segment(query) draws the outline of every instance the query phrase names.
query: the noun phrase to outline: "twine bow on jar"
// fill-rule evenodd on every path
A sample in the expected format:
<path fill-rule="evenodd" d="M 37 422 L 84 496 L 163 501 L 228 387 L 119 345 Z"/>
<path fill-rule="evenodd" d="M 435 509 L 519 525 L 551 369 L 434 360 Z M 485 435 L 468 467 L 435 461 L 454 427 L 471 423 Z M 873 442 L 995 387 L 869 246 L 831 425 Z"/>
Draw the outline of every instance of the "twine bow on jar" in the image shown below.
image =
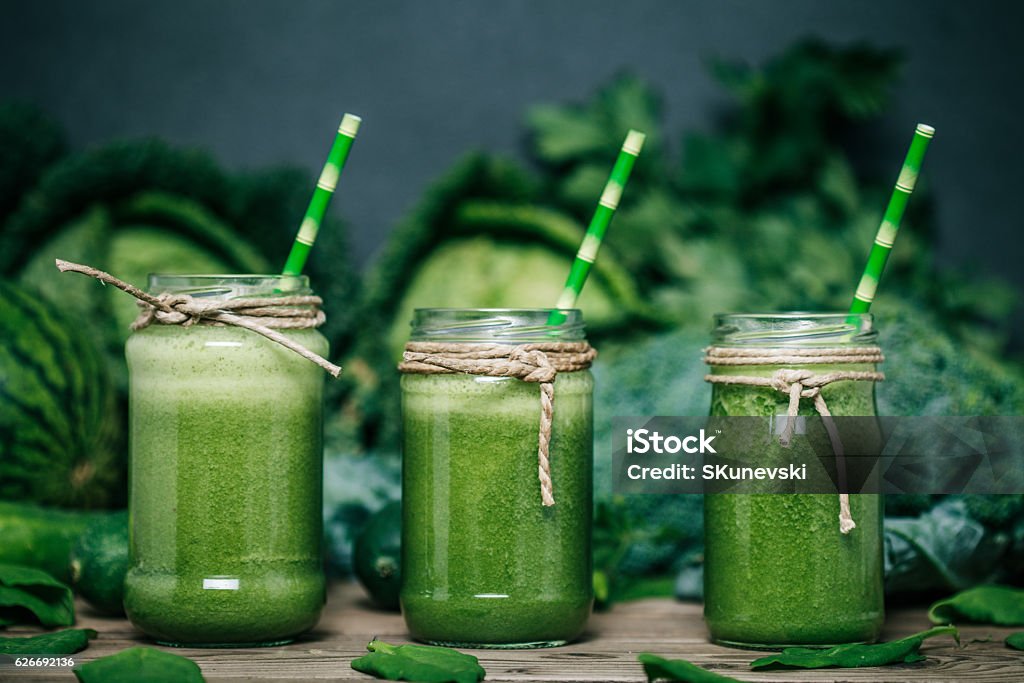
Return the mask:
<path fill-rule="evenodd" d="M 320 297 L 309 295 L 283 296 L 271 298 L 261 297 L 206 301 L 181 294 L 164 293 L 155 297 L 154 303 L 139 300 L 140 314 L 131 325 L 132 330 L 142 329 L 152 324 L 178 325 L 188 327 L 204 320 L 241 326 L 240 322 L 278 329 L 304 329 L 320 327 L 325 321 L 325 314 L 318 308 L 322 301 Z"/>
<path fill-rule="evenodd" d="M 564 342 L 530 343 L 513 346 L 493 343 L 464 343 L 408 342 L 399 367 L 400 372 L 415 374 L 440 374 L 463 373 L 473 375 L 496 377 L 511 377 L 540 385 L 540 415 L 538 435 L 538 476 L 540 483 L 542 505 L 547 506 L 555 505 L 550 467 L 550 446 L 554 404 L 554 385 L 558 372 L 572 372 L 589 368 L 597 353 L 587 342 Z"/>
<path fill-rule="evenodd" d="M 255 332 L 279 344 L 318 365 L 335 377 L 340 376 L 341 368 L 276 330 L 281 329 L 310 329 L 320 327 L 325 321 L 325 315 L 320 309 L 322 298 L 311 295 L 286 295 L 227 299 L 219 298 L 202 299 L 183 294 L 166 293 L 154 296 L 97 268 L 56 259 L 56 266 L 62 272 L 77 272 L 119 288 L 137 299 L 141 310 L 139 316 L 131 325 L 131 330 L 139 330 L 154 324 L 190 326 L 198 324 L 235 326 Z"/>
<path fill-rule="evenodd" d="M 789 447 L 795 430 L 800 400 L 807 398 L 812 399 L 815 409 L 821 417 L 835 455 L 841 459 L 844 454 L 843 444 L 821 390 L 825 386 L 837 381 L 884 381 L 884 373 L 873 371 L 840 370 L 823 373 L 818 373 L 808 368 L 795 369 L 783 367 L 768 376 L 721 374 L 707 374 L 704 378 L 708 383 L 767 387 L 788 395 L 789 399 L 786 422 L 779 439 L 780 446 Z M 756 366 L 834 364 L 876 364 L 884 361 L 884 357 L 878 347 L 783 348 L 767 349 L 718 347 L 713 346 L 706 348 L 704 362 L 710 366 Z M 842 491 L 839 495 L 839 528 L 844 535 L 857 528 L 850 511 L 849 494 Z"/>

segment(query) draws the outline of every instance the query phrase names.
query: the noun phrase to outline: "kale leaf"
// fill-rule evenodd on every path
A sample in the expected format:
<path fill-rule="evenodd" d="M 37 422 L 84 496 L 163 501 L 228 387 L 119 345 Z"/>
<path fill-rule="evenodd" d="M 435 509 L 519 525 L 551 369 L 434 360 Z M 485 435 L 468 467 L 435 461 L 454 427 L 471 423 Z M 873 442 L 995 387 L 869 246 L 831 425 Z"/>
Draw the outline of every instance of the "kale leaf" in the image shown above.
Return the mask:
<path fill-rule="evenodd" d="M 74 609 L 72 592 L 70 588 L 52 577 L 44 571 L 19 565 L 0 564 L 0 626 L 37 621 L 42 625 L 48 627 L 71 625 L 74 621 Z"/>
<path fill-rule="evenodd" d="M 837 667 L 843 668 L 871 667 L 892 664 L 919 662 L 927 658 L 919 654 L 919 649 L 925 639 L 940 635 L 951 634 L 959 643 L 959 635 L 957 629 L 951 626 L 940 626 L 899 640 L 874 644 L 845 644 L 826 649 L 786 648 L 782 652 L 757 659 L 751 663 L 751 668 L 755 670 L 774 668 L 802 668 L 811 669 Z"/>
<path fill-rule="evenodd" d="M 205 680 L 198 665 L 190 659 L 167 652 L 148 647 L 132 647 L 112 655 L 104 657 L 76 666 L 73 672 L 81 683 L 203 683 Z"/>
<path fill-rule="evenodd" d="M 929 610 L 929 619 L 934 623 L 948 623 L 961 622 L 984 623 L 1005 626 L 1024 626 L 1024 589 L 998 585 L 980 585 L 961 592 L 949 598 L 934 603 Z"/>
<path fill-rule="evenodd" d="M 697 666 L 683 659 L 667 659 L 648 653 L 642 653 L 637 656 L 643 667 L 649 683 L 659 680 L 681 683 L 741 683 L 736 679 L 712 672 Z"/>

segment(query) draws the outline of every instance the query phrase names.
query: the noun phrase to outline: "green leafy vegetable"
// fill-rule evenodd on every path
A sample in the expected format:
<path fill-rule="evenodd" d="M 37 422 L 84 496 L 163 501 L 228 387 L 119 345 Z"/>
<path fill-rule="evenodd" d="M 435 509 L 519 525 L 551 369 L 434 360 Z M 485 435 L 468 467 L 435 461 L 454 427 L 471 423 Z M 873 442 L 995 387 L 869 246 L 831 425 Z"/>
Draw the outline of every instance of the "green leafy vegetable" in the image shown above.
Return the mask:
<path fill-rule="evenodd" d="M 43 571 L 18 565 L 0 564 L 0 626 L 37 621 L 45 627 L 68 626 L 74 622 L 73 596 L 70 588 Z"/>
<path fill-rule="evenodd" d="M 421 683 L 477 683 L 485 678 L 486 672 L 479 664 L 476 657 L 449 648 L 429 646 L 409 645 L 396 646 L 374 639 L 366 646 L 370 653 L 352 661 L 351 666 L 355 670 L 384 679 L 414 681 Z"/>
<path fill-rule="evenodd" d="M 123 346 L 128 329 L 123 323 L 138 314 L 132 298 L 82 278 L 54 277 L 54 256 L 87 263 L 144 286 L 149 272 L 269 272 L 301 219 L 315 181 L 302 171 L 283 167 L 255 174 L 228 174 L 206 153 L 176 148 L 157 140 L 121 142 L 59 158 L 63 152 L 62 134 L 32 111 L 0 105 L 0 273 L 40 291 L 79 319 L 81 335 L 99 343 L 113 384 L 124 393 L 128 388 Z M 327 336 L 335 353 L 343 352 L 355 335 L 357 272 L 350 267 L 344 227 L 328 216 L 306 271 L 315 290 L 323 297 L 327 322 L 319 331 Z M 79 476 L 84 479 L 95 470 L 97 480 L 125 472 L 125 459 L 92 467 L 102 452 L 88 460 L 81 455 Z M 126 488 L 115 483 L 92 487 L 105 494 L 105 499 L 85 501 L 92 507 L 108 507 L 121 503 Z M 85 508 L 81 501 L 74 499 L 55 504 Z M 48 470 L 27 468 L 43 481 Z M 105 411 L 115 423 L 122 410 Z"/>
<path fill-rule="evenodd" d="M 924 640 L 939 635 L 950 634 L 959 642 L 958 630 L 952 626 L 940 626 L 896 641 L 874 644 L 845 644 L 826 649 L 786 648 L 782 652 L 757 659 L 751 663 L 751 668 L 755 670 L 774 668 L 802 668 L 811 669 L 835 667 L 849 668 L 879 666 L 891 664 L 919 662 L 925 659 L 918 651 Z"/>
<path fill-rule="evenodd" d="M 890 517 L 885 520 L 885 556 L 886 590 L 891 593 L 931 591 L 938 594 L 954 592 L 994 580 L 994 573 L 1002 569 L 1010 540 L 1006 534 L 991 533 L 968 510 L 962 500 L 948 498 L 918 517 Z"/>
<path fill-rule="evenodd" d="M 681 155 L 667 145 L 646 146 L 601 252 L 626 267 L 643 299 L 658 309 L 661 324 L 674 328 L 666 334 L 618 328 L 597 341 L 602 354 L 595 366 L 595 409 L 602 414 L 700 414 L 707 410 L 709 390 L 702 384 L 700 364 L 687 365 L 680 377 L 679 357 L 696 358 L 707 339 L 706 325 L 711 313 L 738 308 L 773 310 L 841 310 L 847 303 L 891 187 L 884 175 L 857 166 L 846 134 L 872 135 L 863 124 L 884 111 L 903 60 L 897 51 L 860 44 L 837 46 L 811 40 L 798 42 L 760 64 L 715 64 L 714 75 L 736 97 L 729 116 L 708 132 L 685 134 Z M 878 386 L 880 415 L 1015 415 L 1024 410 L 1024 384 L 1019 363 L 1004 356 L 1011 288 L 935 268 L 932 255 L 935 224 L 926 178 L 906 218 L 905 242 L 894 252 L 877 317 L 889 381 Z M 961 590 L 980 583 L 1019 581 L 1024 574 L 1024 521 L 1018 496 L 978 496 L 947 505 L 921 519 L 886 520 L 887 590 L 893 593 Z M 535 200 L 585 222 L 607 173 L 602 157 L 613 153 L 622 135 L 615 127 L 632 120 L 643 121 L 650 140 L 678 140 L 679 132 L 666 129 L 658 90 L 628 75 L 612 79 L 585 101 L 541 105 L 530 110 L 527 125 L 541 180 Z M 689 597 L 700 596 L 701 518 L 688 526 L 663 518 L 671 510 L 683 519 L 685 501 L 666 500 L 652 517 L 640 513 L 621 523 L 598 509 L 595 518 L 595 567 L 606 579 L 608 598 L 613 603 L 639 578 L 685 569 L 676 591 Z M 610 429 L 597 426 L 596 450 L 610 447 Z M 901 515 L 914 517 L 940 503 L 937 496 Z M 609 498 L 607 490 L 597 490 L 599 505 Z"/>
<path fill-rule="evenodd" d="M 89 640 L 97 637 L 97 632 L 91 629 L 66 629 L 61 631 L 26 637 L 0 637 L 0 653 L 7 654 L 33 654 L 44 655 L 73 654 L 86 648 Z"/>
<path fill-rule="evenodd" d="M 712 672 L 681 659 L 667 659 L 648 653 L 642 653 L 637 656 L 643 667 L 649 683 L 659 680 L 663 680 L 681 683 L 740 683 L 737 679 Z"/>
<path fill-rule="evenodd" d="M 1024 650 L 1024 631 L 1011 634 L 1005 639 L 1005 643 L 1008 647 L 1019 650 Z"/>
<path fill-rule="evenodd" d="M 985 585 L 968 589 L 949 598 L 934 603 L 929 610 L 929 619 L 934 623 L 946 623 L 963 622 L 986 623 L 1005 626 L 1024 626 L 1024 589 L 995 585 Z"/>
<path fill-rule="evenodd" d="M 675 575 L 681 563 L 687 563 L 700 553 L 702 538 L 702 502 L 697 496 L 668 496 L 652 495 L 627 501 L 619 496 L 599 501 L 595 508 L 593 538 L 593 560 L 595 570 L 601 574 L 602 585 L 595 584 L 596 607 L 600 610 L 608 609 L 614 603 L 644 598 L 673 595 Z M 597 447 L 610 440 L 610 429 L 603 426 L 597 428 Z M 595 370 L 595 375 L 605 376 L 603 370 Z M 595 396 L 595 403 L 603 400 Z M 606 463 L 597 467 L 611 467 Z"/>
<path fill-rule="evenodd" d="M 678 135 L 664 129 L 660 94 L 648 84 L 627 74 L 613 79 L 583 103 L 540 104 L 529 112 L 532 148 L 543 175 L 538 199 L 585 221 L 606 174 L 601 157 L 613 153 L 627 123 L 648 133 L 648 144 L 635 169 L 637 186 L 624 196 L 614 230 L 606 237 L 605 246 L 636 278 L 646 301 L 655 304 L 665 322 L 691 325 L 713 312 L 737 307 L 800 310 L 842 309 L 863 266 L 864 244 L 869 245 L 892 180 L 856 167 L 844 135 L 884 112 L 904 60 L 899 51 L 862 44 L 839 46 L 803 39 L 759 65 L 714 63 L 714 74 L 736 99 L 731 111 L 711 133 L 685 133 L 681 155 L 657 143 Z M 914 302 L 916 312 L 936 312 L 940 327 L 984 354 L 1005 347 L 1014 291 L 1008 286 L 935 268 L 932 251 L 935 223 L 926 186 L 920 188 L 907 218 L 909 230 L 888 271 L 887 297 Z M 890 310 L 889 301 L 879 302 L 879 311 Z"/>
<path fill-rule="evenodd" d="M 56 306 L 48 302 L 37 289 L 0 280 L 0 500 L 32 502 L 48 505 L 86 508 L 106 505 L 124 483 L 119 474 L 122 457 L 118 444 L 122 430 L 117 416 L 116 398 L 98 346 L 71 312 L 77 304 L 69 299 Z M 66 575 L 67 552 L 64 548 L 60 573 Z M 37 566 L 34 558 L 25 563 Z"/>
<path fill-rule="evenodd" d="M 392 334 L 398 307 L 406 297 L 425 257 L 437 245 L 445 242 L 443 231 L 456 222 L 456 212 L 464 201 L 483 200 L 525 204 L 532 200 L 534 183 L 525 172 L 512 163 L 480 154 L 472 154 L 457 163 L 453 169 L 429 189 L 417 206 L 394 230 L 380 256 L 364 280 L 358 314 L 360 335 L 354 344 L 353 358 L 344 362 L 348 370 L 340 379 L 338 391 L 344 393 L 342 409 L 338 413 L 337 426 L 327 425 L 328 430 L 355 436 L 354 451 L 367 447 L 397 452 L 400 439 L 398 414 L 400 402 L 397 382 L 390 381 L 396 360 L 393 347 L 380 342 Z M 437 305 L 436 300 L 418 305 Z"/>
<path fill-rule="evenodd" d="M 184 657 L 147 647 L 132 647 L 115 654 L 76 666 L 73 672 L 81 683 L 205 683 L 199 665 Z"/>

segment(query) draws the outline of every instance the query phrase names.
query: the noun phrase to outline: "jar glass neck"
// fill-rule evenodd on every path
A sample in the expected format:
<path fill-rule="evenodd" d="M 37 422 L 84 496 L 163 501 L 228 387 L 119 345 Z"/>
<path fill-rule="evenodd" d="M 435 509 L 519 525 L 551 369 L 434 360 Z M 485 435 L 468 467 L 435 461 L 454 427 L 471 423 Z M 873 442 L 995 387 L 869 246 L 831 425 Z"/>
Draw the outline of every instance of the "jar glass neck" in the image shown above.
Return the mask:
<path fill-rule="evenodd" d="M 877 334 L 871 314 L 783 312 L 779 313 L 715 314 L 712 335 L 712 344 L 721 346 L 764 347 L 817 346 L 826 347 L 861 346 L 877 344 Z"/>
<path fill-rule="evenodd" d="M 234 274 L 150 274 L 147 291 L 152 294 L 186 294 L 194 297 L 229 298 L 268 296 L 307 295 L 311 293 L 308 277 L 303 275 Z"/>
<path fill-rule="evenodd" d="M 415 310 L 411 324 L 411 341 L 423 341 L 465 343 L 493 342 L 514 344 L 554 342 L 576 342 L 585 340 L 585 326 L 579 309 L 556 310 L 552 309 L 494 309 L 428 308 Z"/>

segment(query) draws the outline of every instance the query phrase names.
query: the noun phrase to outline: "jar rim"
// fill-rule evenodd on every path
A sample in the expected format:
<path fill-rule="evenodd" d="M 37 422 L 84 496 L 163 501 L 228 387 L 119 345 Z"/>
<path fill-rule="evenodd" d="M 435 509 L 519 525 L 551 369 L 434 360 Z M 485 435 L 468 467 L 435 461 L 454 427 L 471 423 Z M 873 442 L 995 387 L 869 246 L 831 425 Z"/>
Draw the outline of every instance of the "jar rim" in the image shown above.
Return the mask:
<path fill-rule="evenodd" d="M 532 308 L 472 308 L 438 307 L 414 309 L 411 323 L 411 340 L 418 341 L 480 342 L 518 343 L 585 340 L 585 326 L 580 309 Z M 561 321 L 552 321 L 552 314 L 561 315 Z"/>
<path fill-rule="evenodd" d="M 857 318 L 863 320 L 873 320 L 873 314 L 866 313 L 806 311 L 764 311 L 760 312 L 718 312 L 712 315 L 715 319 L 734 318 L 744 319 L 757 318 L 803 319 Z"/>
<path fill-rule="evenodd" d="M 308 280 L 308 276 L 299 274 L 300 275 L 248 273 L 166 273 L 158 272 L 147 275 L 151 279 L 172 279 L 176 278 L 181 279 L 201 280 L 218 279 L 300 279 Z"/>
<path fill-rule="evenodd" d="M 574 308 L 567 309 L 549 308 L 530 308 L 526 307 L 520 308 L 498 307 L 418 307 L 414 309 L 414 313 L 425 312 L 458 312 L 462 311 L 473 312 L 502 313 L 522 313 L 533 314 L 533 313 L 549 315 L 554 312 L 560 312 L 568 314 L 575 314 L 582 315 L 582 310 Z"/>
<path fill-rule="evenodd" d="M 877 331 L 874 326 L 874 316 L 868 313 L 785 311 L 778 312 L 718 313 L 713 316 L 712 342 L 716 344 L 729 345 L 785 346 L 792 345 L 872 345 L 877 343 Z"/>
<path fill-rule="evenodd" d="M 227 297 L 262 296 L 273 294 L 280 295 L 284 293 L 298 295 L 311 293 L 308 275 L 296 275 L 247 273 L 226 274 L 208 273 L 195 274 L 179 273 L 151 273 L 148 277 L 148 291 L 152 294 L 171 293 L 198 296 L 223 296 Z"/>

